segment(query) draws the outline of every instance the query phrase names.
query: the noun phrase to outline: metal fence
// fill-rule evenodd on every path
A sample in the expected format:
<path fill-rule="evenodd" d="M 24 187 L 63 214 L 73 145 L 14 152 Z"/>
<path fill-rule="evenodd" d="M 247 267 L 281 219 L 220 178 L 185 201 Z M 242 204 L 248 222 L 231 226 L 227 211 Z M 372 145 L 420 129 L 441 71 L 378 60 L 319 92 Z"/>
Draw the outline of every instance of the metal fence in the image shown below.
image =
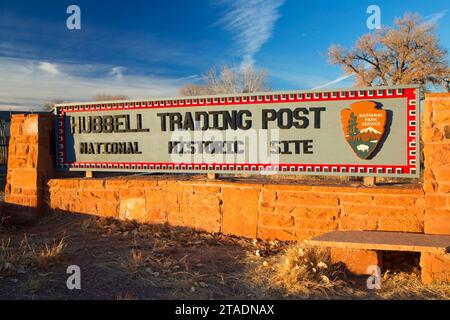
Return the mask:
<path fill-rule="evenodd" d="M 4 120 L 0 120 L 0 170 L 3 171 L 6 169 L 8 156 L 8 144 L 7 127 L 8 123 Z"/>

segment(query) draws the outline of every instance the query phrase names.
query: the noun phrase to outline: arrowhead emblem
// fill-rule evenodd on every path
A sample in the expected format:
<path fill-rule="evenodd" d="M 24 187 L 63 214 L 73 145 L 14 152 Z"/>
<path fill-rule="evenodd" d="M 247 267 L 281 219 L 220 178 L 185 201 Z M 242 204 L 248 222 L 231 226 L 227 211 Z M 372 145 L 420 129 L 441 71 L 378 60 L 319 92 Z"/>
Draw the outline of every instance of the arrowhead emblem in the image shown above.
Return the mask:
<path fill-rule="evenodd" d="M 344 134 L 347 142 L 358 157 L 365 160 L 369 159 L 376 149 L 380 142 L 384 140 L 388 112 L 379 108 L 377 103 L 372 101 L 360 101 L 350 105 L 350 109 L 345 109 L 341 111 L 341 118 Z"/>

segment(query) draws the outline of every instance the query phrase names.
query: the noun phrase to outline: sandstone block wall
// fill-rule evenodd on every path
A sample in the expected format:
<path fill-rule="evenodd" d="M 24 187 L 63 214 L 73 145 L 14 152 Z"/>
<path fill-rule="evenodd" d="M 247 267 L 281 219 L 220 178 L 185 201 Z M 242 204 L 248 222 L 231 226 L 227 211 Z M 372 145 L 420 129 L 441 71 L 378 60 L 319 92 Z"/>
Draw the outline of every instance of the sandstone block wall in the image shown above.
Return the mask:
<path fill-rule="evenodd" d="M 52 209 L 124 219 L 132 219 L 145 223 L 168 223 L 174 226 L 192 227 L 201 230 L 244 236 L 252 238 L 287 240 L 303 240 L 333 230 L 368 230 L 414 232 L 422 233 L 424 229 L 424 205 L 423 192 L 420 188 L 408 187 L 349 187 L 237 183 L 222 181 L 180 180 L 172 177 L 143 177 L 145 178 L 63 179 L 53 179 L 48 182 L 49 205 Z"/>
<path fill-rule="evenodd" d="M 422 139 L 425 164 L 424 173 L 424 190 L 426 195 L 425 232 L 432 234 L 450 234 L 450 94 L 429 94 L 426 98 L 423 115 Z"/>
<path fill-rule="evenodd" d="M 4 204 L 2 212 L 3 216 L 17 222 L 26 222 L 35 218 L 41 214 L 44 206 L 44 195 L 47 179 L 54 177 L 54 118 L 50 115 L 41 115 L 33 114 L 31 115 L 13 115 L 11 119 L 10 136 L 8 155 L 7 182 L 5 188 L 5 195 Z"/>

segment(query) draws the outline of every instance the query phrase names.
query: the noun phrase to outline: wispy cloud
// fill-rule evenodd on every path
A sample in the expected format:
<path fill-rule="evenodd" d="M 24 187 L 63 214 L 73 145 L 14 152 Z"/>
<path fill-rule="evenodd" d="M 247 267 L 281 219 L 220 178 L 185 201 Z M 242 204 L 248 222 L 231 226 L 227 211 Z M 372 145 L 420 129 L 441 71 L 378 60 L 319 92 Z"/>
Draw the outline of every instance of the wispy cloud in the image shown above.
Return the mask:
<path fill-rule="evenodd" d="M 12 58 L 0 58 L 0 109 L 5 106 L 9 109 L 11 107 L 18 108 L 25 107 L 35 110 L 41 109 L 44 104 L 54 100 L 75 101 L 87 101 L 97 94 L 121 94 L 126 95 L 133 99 L 172 96 L 176 95 L 179 88 L 187 82 L 193 80 L 195 76 L 180 78 L 170 78 L 155 76 L 123 74 L 124 68 L 98 65 L 66 64 L 56 64 L 49 62 Z"/>
<path fill-rule="evenodd" d="M 333 80 L 318 86 L 314 87 L 313 90 L 320 89 L 332 86 L 338 83 L 342 82 L 347 79 L 354 76 L 353 72 L 352 74 L 345 74 Z"/>
<path fill-rule="evenodd" d="M 439 11 L 441 12 L 434 13 L 430 15 L 425 17 L 425 22 L 429 24 L 436 24 L 447 15 L 448 11 L 446 8 L 445 10 Z"/>
<path fill-rule="evenodd" d="M 118 79 L 124 78 L 123 77 L 123 72 L 127 69 L 123 67 L 113 67 L 109 73 L 109 75 L 117 78 Z"/>
<path fill-rule="evenodd" d="M 182 75 L 185 69 L 204 68 L 205 63 L 214 48 L 208 41 L 201 42 L 191 41 L 182 36 L 162 37 L 154 31 L 145 29 L 137 31 L 125 28 L 119 30 L 96 23 L 84 27 L 79 31 L 69 31 L 60 20 L 49 20 L 37 15 L 33 17 L 23 17 L 14 12 L 3 12 L 0 8 L 0 56 L 51 62 L 53 64 L 71 63 L 75 62 L 95 64 L 100 64 L 106 62 L 112 66 L 126 66 L 128 71 L 134 68 L 140 68 L 152 73 Z"/>
<path fill-rule="evenodd" d="M 225 0 L 220 2 L 228 7 L 225 14 L 219 22 L 222 25 L 234 35 L 234 39 L 239 47 L 242 57 L 243 63 L 253 63 L 255 55 L 267 41 L 271 38 L 276 21 L 280 18 L 279 8 L 283 4 L 284 0 Z"/>
<path fill-rule="evenodd" d="M 267 69 L 272 78 L 282 81 L 284 88 L 291 88 L 296 90 L 300 89 L 305 90 L 310 90 L 326 88 L 334 88 L 346 86 L 352 86 L 352 75 L 342 75 L 335 79 L 331 78 L 329 69 L 325 67 L 320 69 L 304 65 L 292 65 L 280 63 L 272 64 L 272 65 Z"/>

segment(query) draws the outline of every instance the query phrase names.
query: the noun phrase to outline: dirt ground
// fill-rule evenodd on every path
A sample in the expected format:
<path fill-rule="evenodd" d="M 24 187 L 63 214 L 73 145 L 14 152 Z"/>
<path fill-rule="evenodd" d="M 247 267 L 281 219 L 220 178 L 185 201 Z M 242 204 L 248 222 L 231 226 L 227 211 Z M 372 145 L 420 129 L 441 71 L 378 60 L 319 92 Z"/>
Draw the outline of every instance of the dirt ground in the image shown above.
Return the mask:
<path fill-rule="evenodd" d="M 263 252 L 270 251 L 270 244 L 261 242 L 255 245 L 249 240 L 195 232 L 190 230 L 160 226 L 141 225 L 133 222 L 123 222 L 86 216 L 54 213 L 45 217 L 36 224 L 26 227 L 4 227 L 0 233 L 0 242 L 3 248 L 4 264 L 7 256 L 16 262 L 0 271 L 0 299 L 222 299 L 259 298 L 252 290 L 242 283 L 242 276 L 247 268 L 251 267 L 251 254 L 258 261 L 257 249 Z M 81 269 L 82 290 L 68 290 L 66 286 L 68 276 L 66 272 L 68 265 L 78 265 Z M 43 260 L 44 253 L 56 247 L 62 241 L 61 250 Z"/>
<path fill-rule="evenodd" d="M 50 213 L 33 225 L 22 227 L 0 226 L 0 299 L 287 299 L 306 298 L 280 286 L 276 287 L 269 285 L 272 269 L 266 268 L 269 264 L 274 265 L 276 260 L 285 259 L 283 255 L 293 244 L 286 243 L 258 241 L 164 226 L 154 226 L 74 214 Z M 383 297 L 374 295 L 365 288 L 366 277 L 355 277 L 350 280 L 358 293 L 333 291 L 330 299 L 343 298 L 347 299 L 358 298 L 370 299 Z M 81 290 L 67 290 L 66 281 L 69 276 L 66 272 L 69 265 L 78 265 L 81 270 Z M 316 296 L 313 291 L 307 297 L 312 299 L 325 297 L 320 291 Z M 442 298 L 442 294 L 433 294 L 429 298 Z M 420 293 L 411 298 L 424 298 Z M 261 267 L 267 270 L 260 273 Z"/>

